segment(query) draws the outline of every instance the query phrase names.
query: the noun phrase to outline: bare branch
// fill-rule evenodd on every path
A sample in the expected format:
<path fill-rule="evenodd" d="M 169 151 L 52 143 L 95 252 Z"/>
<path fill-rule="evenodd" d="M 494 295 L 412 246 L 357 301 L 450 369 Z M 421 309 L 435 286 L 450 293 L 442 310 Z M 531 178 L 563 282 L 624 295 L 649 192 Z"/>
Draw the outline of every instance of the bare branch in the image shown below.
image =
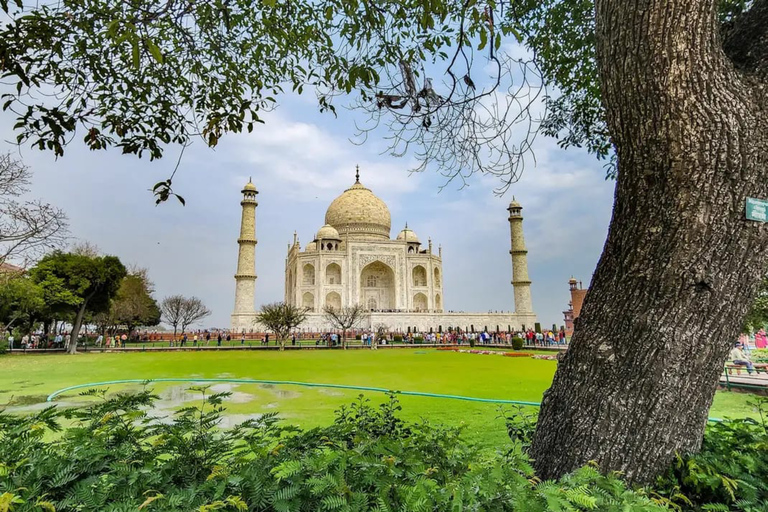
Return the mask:
<path fill-rule="evenodd" d="M 368 312 L 361 304 L 356 304 L 347 307 L 335 308 L 330 305 L 326 305 L 323 309 L 324 318 L 337 329 L 342 330 L 342 345 L 346 350 L 346 335 L 347 331 L 356 326 L 367 316 Z"/>
<path fill-rule="evenodd" d="M 63 211 L 51 205 L 38 200 L 20 201 L 15 198 L 29 191 L 32 175 L 30 169 L 7 153 L 0 155 L 0 263 L 10 260 L 18 262 L 25 266 L 46 252 L 61 247 L 68 238 L 67 219 Z"/>

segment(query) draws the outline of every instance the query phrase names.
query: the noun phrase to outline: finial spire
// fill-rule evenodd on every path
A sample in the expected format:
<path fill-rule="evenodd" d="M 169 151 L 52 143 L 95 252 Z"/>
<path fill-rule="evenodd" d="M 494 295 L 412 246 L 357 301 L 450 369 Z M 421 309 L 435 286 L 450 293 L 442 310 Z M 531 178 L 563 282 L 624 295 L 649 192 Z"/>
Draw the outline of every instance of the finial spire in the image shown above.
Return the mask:
<path fill-rule="evenodd" d="M 406 221 L 405 225 L 405 229 L 408 229 L 408 224 Z"/>
<path fill-rule="evenodd" d="M 252 183 L 252 176 L 249 176 L 249 183 Z"/>
<path fill-rule="evenodd" d="M 356 165 L 356 183 L 359 183 L 359 176 L 360 178 L 359 171 L 359 165 Z"/>

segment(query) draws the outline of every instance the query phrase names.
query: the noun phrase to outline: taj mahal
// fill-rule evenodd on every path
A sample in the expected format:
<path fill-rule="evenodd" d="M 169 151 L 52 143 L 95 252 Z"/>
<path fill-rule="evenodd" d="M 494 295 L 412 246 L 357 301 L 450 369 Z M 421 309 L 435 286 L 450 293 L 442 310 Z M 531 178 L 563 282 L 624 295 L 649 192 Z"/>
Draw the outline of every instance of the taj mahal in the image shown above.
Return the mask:
<path fill-rule="evenodd" d="M 444 311 L 442 247 L 434 253 L 432 239 L 424 245 L 415 232 L 406 225 L 395 237 L 391 238 L 391 217 L 387 204 L 361 183 L 359 167 L 352 185 L 332 201 L 326 212 L 324 222 L 311 241 L 302 248 L 295 233 L 285 258 L 285 302 L 308 309 L 308 316 L 300 329 L 318 332 L 330 330 L 332 325 L 324 319 L 323 308 L 327 306 L 339 308 L 360 304 L 368 311 L 358 328 L 369 329 L 382 325 L 390 330 L 424 332 L 452 329 L 472 330 L 515 330 L 534 326 L 537 317 L 533 311 L 527 265 L 527 256 L 522 227 L 522 206 L 513 199 L 508 208 L 511 241 L 512 281 L 515 313 L 457 313 Z M 261 329 L 256 323 L 255 297 L 256 285 L 256 187 L 250 182 L 243 187 L 242 211 L 234 310 L 231 316 L 232 332 L 248 332 Z M 498 307 L 509 310 L 509 303 L 501 303 Z"/>

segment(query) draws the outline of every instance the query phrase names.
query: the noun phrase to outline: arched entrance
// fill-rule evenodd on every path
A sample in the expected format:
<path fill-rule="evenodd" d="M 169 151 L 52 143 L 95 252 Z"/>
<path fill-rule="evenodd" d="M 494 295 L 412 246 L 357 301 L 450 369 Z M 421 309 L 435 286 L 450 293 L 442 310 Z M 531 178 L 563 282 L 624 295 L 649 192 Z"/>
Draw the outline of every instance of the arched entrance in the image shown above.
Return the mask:
<path fill-rule="evenodd" d="M 428 308 L 428 300 L 426 295 L 422 293 L 417 293 L 414 297 L 413 302 L 413 306 L 416 311 L 426 311 Z"/>
<path fill-rule="evenodd" d="M 381 262 L 375 261 L 363 268 L 360 277 L 360 290 L 359 303 L 368 309 L 375 309 L 382 310 L 395 309 L 395 279 L 393 270 L 388 266 Z"/>
<path fill-rule="evenodd" d="M 331 292 L 326 295 L 325 305 L 333 307 L 336 311 L 341 309 L 341 296 L 336 292 Z"/>
<path fill-rule="evenodd" d="M 305 292 L 303 295 L 302 302 L 303 307 L 307 308 L 311 311 L 313 312 L 314 310 L 314 298 L 313 294 L 309 292 Z"/>

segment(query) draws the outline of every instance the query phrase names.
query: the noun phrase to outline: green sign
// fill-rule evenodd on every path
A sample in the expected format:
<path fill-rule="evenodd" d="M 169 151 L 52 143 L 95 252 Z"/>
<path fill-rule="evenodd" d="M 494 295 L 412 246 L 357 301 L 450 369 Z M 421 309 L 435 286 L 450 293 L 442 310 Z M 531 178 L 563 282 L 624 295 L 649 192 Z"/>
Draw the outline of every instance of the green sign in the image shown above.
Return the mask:
<path fill-rule="evenodd" d="M 752 198 L 746 198 L 746 219 L 749 220 L 763 222 L 768 222 L 768 200 Z"/>

